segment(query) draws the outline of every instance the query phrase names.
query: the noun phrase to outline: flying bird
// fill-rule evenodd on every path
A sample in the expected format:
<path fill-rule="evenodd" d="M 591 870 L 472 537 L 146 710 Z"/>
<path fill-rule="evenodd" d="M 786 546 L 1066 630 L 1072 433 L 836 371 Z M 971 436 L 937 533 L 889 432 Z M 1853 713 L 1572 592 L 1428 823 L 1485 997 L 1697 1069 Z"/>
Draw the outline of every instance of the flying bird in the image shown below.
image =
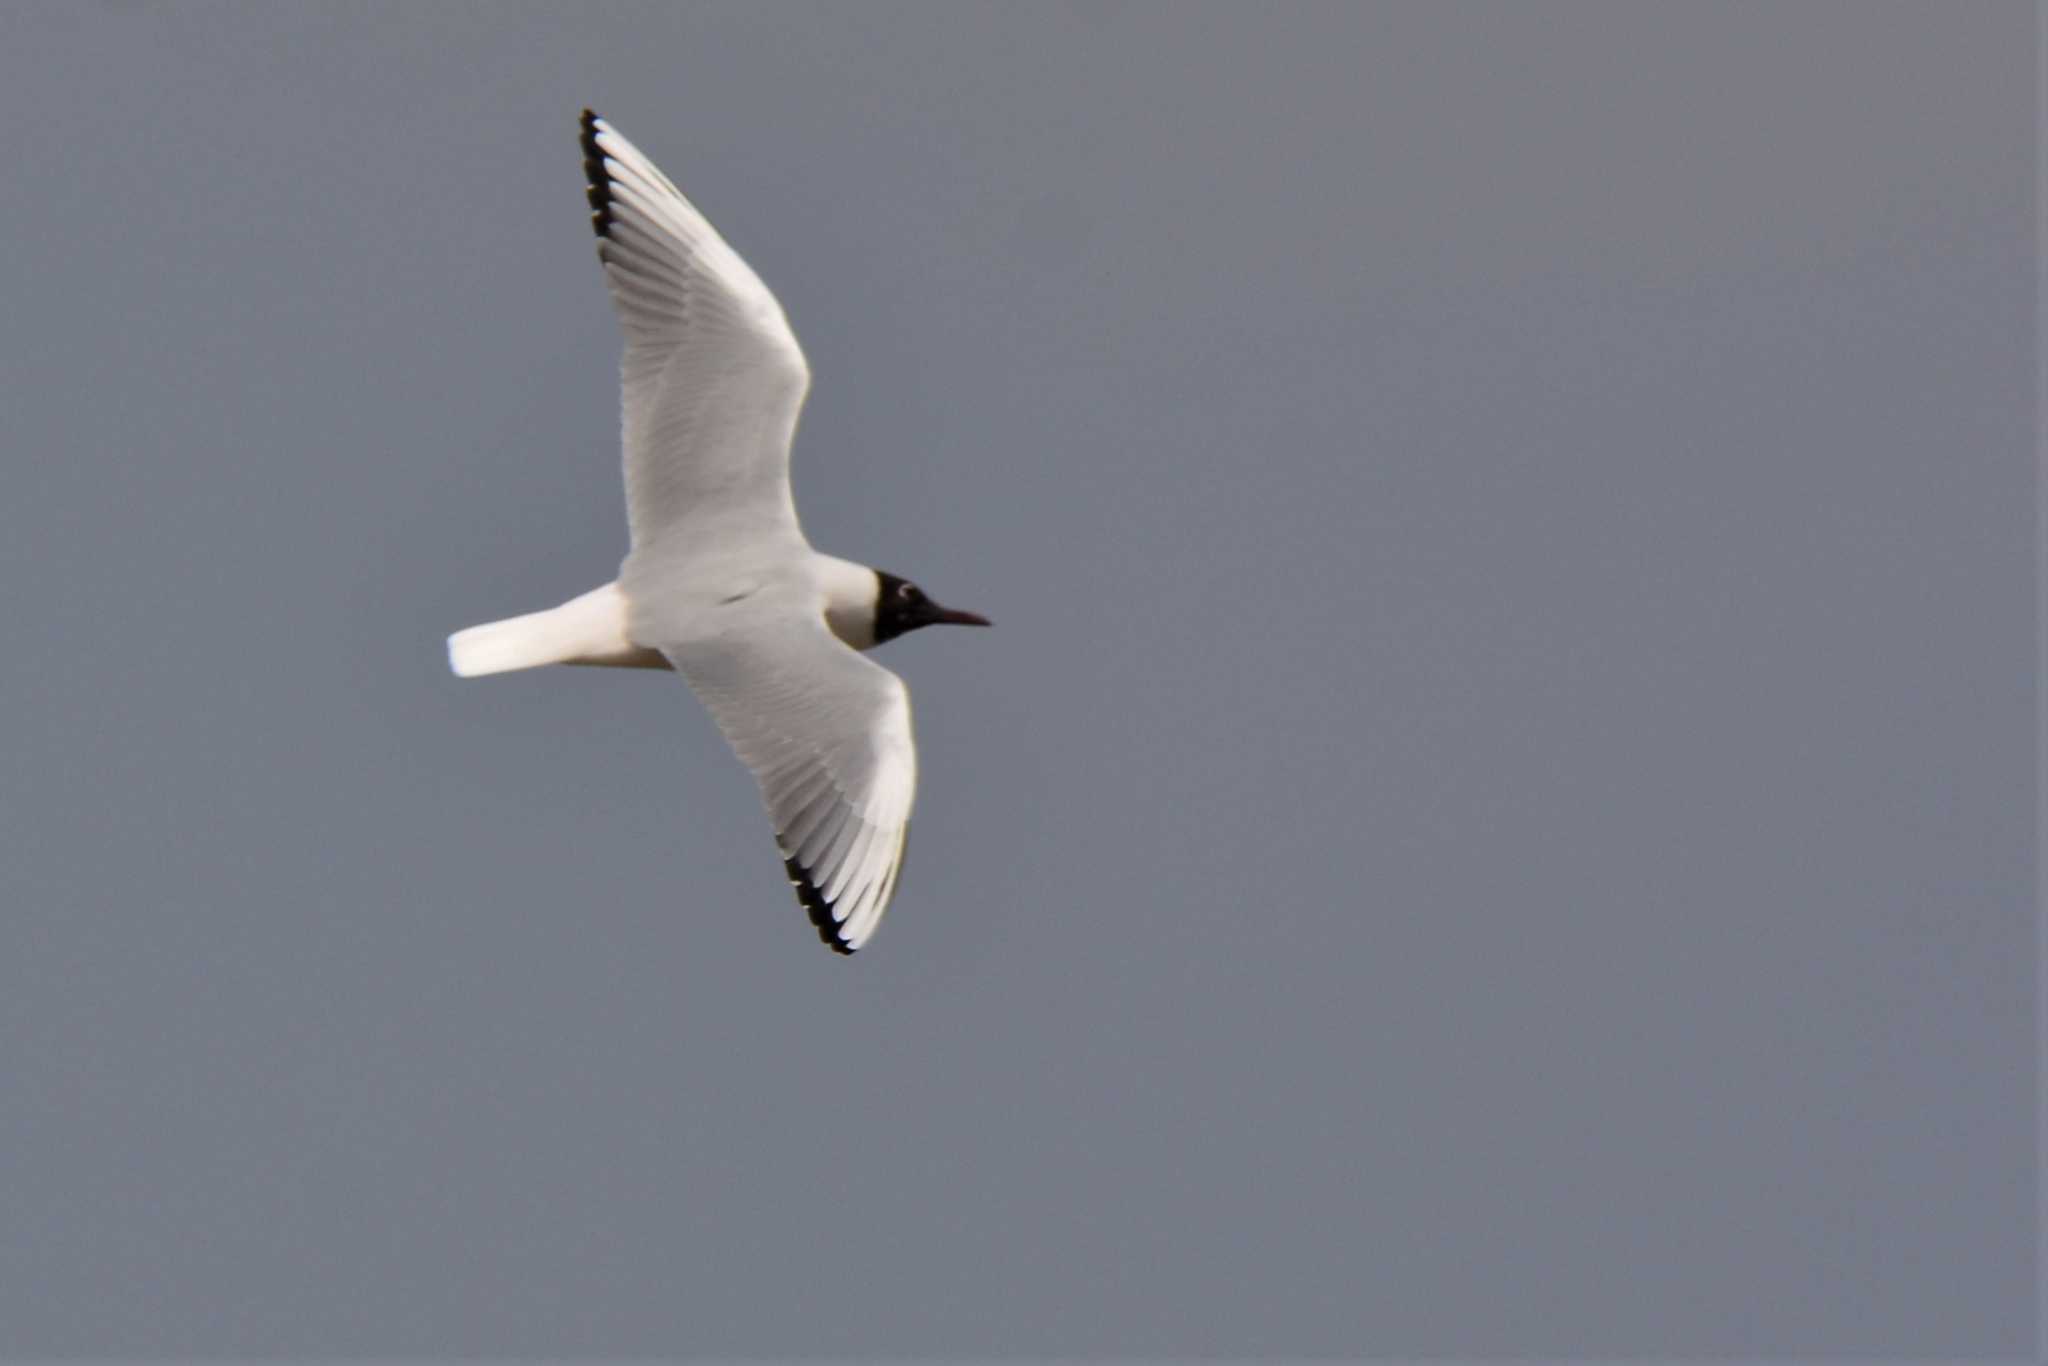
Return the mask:
<path fill-rule="evenodd" d="M 916 782 L 916 760 L 906 685 L 862 652 L 933 623 L 988 626 L 982 616 L 943 607 L 907 579 L 814 551 L 798 524 L 789 478 L 790 448 L 811 374 L 777 298 L 663 173 L 606 121 L 585 109 L 580 124 L 587 193 L 602 271 L 625 335 L 622 369 L 623 459 L 630 547 L 616 580 L 548 610 L 472 627 L 448 637 L 449 667 L 464 677 L 556 664 L 674 669 L 685 680 L 759 784 L 791 885 L 826 945 L 849 955 L 871 939 L 897 885 Z"/>

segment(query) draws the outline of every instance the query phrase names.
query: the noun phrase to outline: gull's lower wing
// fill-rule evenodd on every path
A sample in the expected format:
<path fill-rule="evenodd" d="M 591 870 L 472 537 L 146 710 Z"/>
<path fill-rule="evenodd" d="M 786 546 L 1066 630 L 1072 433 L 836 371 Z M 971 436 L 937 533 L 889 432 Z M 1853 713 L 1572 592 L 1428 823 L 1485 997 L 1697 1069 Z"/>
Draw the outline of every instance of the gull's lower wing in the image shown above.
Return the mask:
<path fill-rule="evenodd" d="M 735 752 L 757 778 L 791 882 L 826 944 L 850 954 L 870 939 L 891 899 L 899 872 L 916 783 L 916 763 L 907 690 L 900 678 L 840 643 L 818 617 L 797 610 L 769 614 L 750 602 L 745 625 L 662 650 L 709 711 Z"/>

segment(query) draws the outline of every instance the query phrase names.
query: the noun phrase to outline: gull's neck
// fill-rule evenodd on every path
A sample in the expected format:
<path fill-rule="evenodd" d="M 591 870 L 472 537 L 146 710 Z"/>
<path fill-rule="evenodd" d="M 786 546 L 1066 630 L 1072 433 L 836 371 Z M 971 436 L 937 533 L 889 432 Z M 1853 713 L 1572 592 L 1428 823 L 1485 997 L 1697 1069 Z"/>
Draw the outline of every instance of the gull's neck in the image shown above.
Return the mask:
<path fill-rule="evenodd" d="M 831 556 L 814 553 L 812 564 L 815 579 L 822 597 L 826 621 L 835 636 L 853 649 L 865 650 L 876 644 L 874 631 L 881 580 L 872 568 Z"/>

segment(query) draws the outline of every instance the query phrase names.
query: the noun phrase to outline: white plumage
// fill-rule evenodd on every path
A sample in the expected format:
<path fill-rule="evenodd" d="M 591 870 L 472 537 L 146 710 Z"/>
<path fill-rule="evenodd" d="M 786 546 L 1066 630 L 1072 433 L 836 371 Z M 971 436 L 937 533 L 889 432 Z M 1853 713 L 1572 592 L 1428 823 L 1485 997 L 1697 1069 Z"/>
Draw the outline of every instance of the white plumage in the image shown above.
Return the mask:
<path fill-rule="evenodd" d="M 872 937 L 896 885 L 917 781 L 908 696 L 901 679 L 855 651 L 928 623 L 987 624 L 971 614 L 942 609 L 902 579 L 813 551 L 799 527 L 790 490 L 788 456 L 810 376 L 805 359 L 776 298 L 658 168 L 603 120 L 585 110 L 582 141 L 599 257 L 626 338 L 622 368 L 623 447 L 630 547 L 617 580 L 551 610 L 471 628 L 449 638 L 450 667 L 465 676 L 558 663 L 672 668 L 683 676 L 759 783 L 792 884 L 827 944 L 850 954 Z"/>

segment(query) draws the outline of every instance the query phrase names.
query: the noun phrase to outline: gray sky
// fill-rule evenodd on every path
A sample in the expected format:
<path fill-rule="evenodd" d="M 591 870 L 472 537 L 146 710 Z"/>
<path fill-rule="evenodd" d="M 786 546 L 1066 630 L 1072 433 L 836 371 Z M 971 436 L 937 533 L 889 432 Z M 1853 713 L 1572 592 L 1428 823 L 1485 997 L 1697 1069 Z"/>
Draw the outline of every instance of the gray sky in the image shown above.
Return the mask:
<path fill-rule="evenodd" d="M 2034 1348 L 2033 12 L 2028 4 L 1625 4 L 422 7 L 12 4 L 0 13 L 0 298 L 9 495 L 0 501 L 0 705 L 13 720 L 0 796 L 0 1355 L 2028 1355 Z M 570 669 L 459 683 L 442 663 L 448 630 L 557 602 L 611 577 L 624 546 L 616 450 L 616 334 L 589 243 L 573 119 L 589 103 L 663 164 L 781 296 L 817 372 L 795 459 L 800 508 L 820 548 L 877 563 L 999 623 L 887 646 L 917 700 L 922 796 L 901 896 L 870 952 L 827 954 L 788 894 L 751 783 L 677 681 Z"/>

